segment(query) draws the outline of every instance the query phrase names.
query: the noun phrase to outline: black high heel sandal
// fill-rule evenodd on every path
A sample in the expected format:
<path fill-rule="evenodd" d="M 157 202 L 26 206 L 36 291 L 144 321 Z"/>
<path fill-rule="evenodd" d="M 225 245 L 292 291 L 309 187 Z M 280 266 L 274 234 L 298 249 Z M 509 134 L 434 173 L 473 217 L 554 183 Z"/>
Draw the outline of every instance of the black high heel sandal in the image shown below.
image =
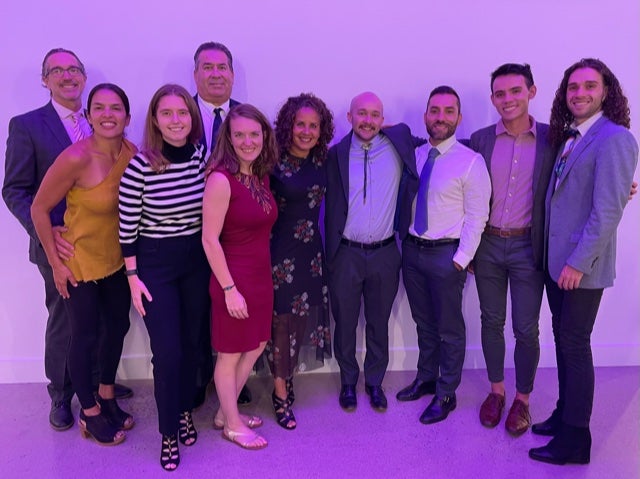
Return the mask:
<path fill-rule="evenodd" d="M 163 469 L 167 471 L 172 471 L 176 469 L 180 463 L 180 456 L 178 442 L 175 435 L 162 435 L 162 440 L 160 462 Z"/>
<path fill-rule="evenodd" d="M 179 438 L 180 442 L 186 446 L 190 446 L 194 444 L 197 440 L 198 434 L 193 422 L 193 419 L 190 411 L 185 411 L 180 414 L 179 429 Z"/>
<path fill-rule="evenodd" d="M 295 400 L 295 394 L 293 388 L 293 377 L 285 379 L 285 380 L 287 396 L 287 399 L 290 405 L 291 406 L 292 406 Z"/>
<path fill-rule="evenodd" d="M 272 401 L 276 418 L 277 423 L 282 427 L 288 430 L 292 430 L 296 428 L 297 425 L 295 417 L 288 400 L 279 398 L 276 394 L 274 389 L 272 396 Z"/>
<path fill-rule="evenodd" d="M 79 425 L 81 434 L 83 438 L 87 438 L 91 437 L 101 445 L 108 446 L 116 445 L 122 443 L 126 438 L 125 434 L 117 428 L 111 425 L 106 415 L 102 411 L 99 415 L 93 416 L 87 416 L 81 408 L 79 416 Z"/>
<path fill-rule="evenodd" d="M 104 399 L 97 393 L 96 398 L 98 403 L 102 411 L 106 416 L 112 426 L 121 430 L 130 430 L 135 424 L 133 416 L 120 408 L 115 398 L 109 399 Z"/>

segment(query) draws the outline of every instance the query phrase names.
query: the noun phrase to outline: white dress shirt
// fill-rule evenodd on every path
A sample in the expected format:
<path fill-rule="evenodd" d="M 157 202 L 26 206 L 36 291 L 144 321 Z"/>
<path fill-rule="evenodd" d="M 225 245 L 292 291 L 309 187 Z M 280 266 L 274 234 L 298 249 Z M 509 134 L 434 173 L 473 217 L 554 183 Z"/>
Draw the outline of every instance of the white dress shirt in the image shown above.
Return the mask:
<path fill-rule="evenodd" d="M 218 106 L 216 106 L 202 99 L 202 97 L 198 94 L 198 106 L 200 110 L 202 119 L 203 127 L 208 148 L 211 146 L 211 138 L 214 120 L 215 116 L 214 109 L 219 108 L 223 109 L 220 113 L 223 122 L 230 108 L 230 100 L 228 100 L 224 103 Z"/>
<path fill-rule="evenodd" d="M 430 178 L 427 196 L 428 208 L 428 230 L 419 236 L 414 229 L 415 213 L 415 197 L 412 204 L 412 220 L 409 231 L 411 235 L 430 240 L 453 238 L 460 238 L 460 243 L 453 260 L 464 268 L 473 259 L 489 215 L 489 205 L 491 194 L 491 184 L 485 161 L 481 155 L 461 144 L 453 136 L 436 146 L 441 153 L 436 159 Z M 417 170 L 419 175 L 426 163 L 429 150 L 434 147 L 428 142 L 416 149 L 416 160 Z"/>

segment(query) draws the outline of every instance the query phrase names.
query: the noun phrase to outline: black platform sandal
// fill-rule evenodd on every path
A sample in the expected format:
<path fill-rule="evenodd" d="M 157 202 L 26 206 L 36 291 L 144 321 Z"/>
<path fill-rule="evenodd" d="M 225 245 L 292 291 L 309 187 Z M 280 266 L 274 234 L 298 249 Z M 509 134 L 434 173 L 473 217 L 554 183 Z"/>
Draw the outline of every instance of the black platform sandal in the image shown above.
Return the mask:
<path fill-rule="evenodd" d="M 292 430 L 296 428 L 296 420 L 288 400 L 279 398 L 276 394 L 274 389 L 272 396 L 272 401 L 275 413 L 277 423 L 282 427 L 288 430 Z"/>
<path fill-rule="evenodd" d="M 295 395 L 293 387 L 293 377 L 285 379 L 285 380 L 287 396 L 287 400 L 288 400 L 290 406 L 292 406 L 295 400 Z"/>
<path fill-rule="evenodd" d="M 102 411 L 99 415 L 93 416 L 87 416 L 81 408 L 78 421 L 82 437 L 87 438 L 92 437 L 98 444 L 106 446 L 112 446 L 122 443 L 126 438 L 125 434 L 117 428 L 111 425 L 106 415 Z"/>
<path fill-rule="evenodd" d="M 185 411 L 180 414 L 179 429 L 179 438 L 180 442 L 186 446 L 190 446 L 194 444 L 197 440 L 198 434 L 193 422 L 193 419 L 190 411 Z"/>
<path fill-rule="evenodd" d="M 133 416 L 120 408 L 115 398 L 109 399 L 104 399 L 97 393 L 96 398 L 103 414 L 105 414 L 112 426 L 122 430 L 130 430 L 135 424 Z"/>
<path fill-rule="evenodd" d="M 175 435 L 162 435 L 162 441 L 160 463 L 163 469 L 167 471 L 174 471 L 180 463 L 180 456 L 178 442 Z"/>

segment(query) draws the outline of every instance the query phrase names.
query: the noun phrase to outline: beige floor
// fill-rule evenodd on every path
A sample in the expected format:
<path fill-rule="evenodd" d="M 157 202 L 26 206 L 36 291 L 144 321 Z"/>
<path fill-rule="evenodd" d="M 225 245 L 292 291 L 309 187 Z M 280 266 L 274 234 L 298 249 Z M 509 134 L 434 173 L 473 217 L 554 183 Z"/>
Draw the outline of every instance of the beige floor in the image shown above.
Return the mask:
<path fill-rule="evenodd" d="M 358 390 L 359 407 L 352 413 L 343 412 L 336 401 L 340 378 L 335 374 L 308 374 L 296 378 L 296 413 L 299 425 L 295 431 L 286 431 L 273 422 L 270 401 L 271 386 L 267 378 L 251 378 L 250 384 L 255 400 L 246 410 L 263 416 L 266 421 L 260 432 L 271 442 L 263 451 L 246 451 L 222 439 L 219 432 L 212 429 L 211 421 L 216 403 L 215 394 L 194 416 L 200 435 L 197 444 L 190 448 L 181 447 L 182 464 L 170 477 L 199 478 L 468 478 L 555 478 L 633 479 L 640 477 L 640 368 L 600 368 L 596 370 L 596 394 L 592 427 L 594 441 L 591 464 L 587 466 L 553 466 L 534 462 L 527 457 L 527 449 L 545 444 L 546 439 L 529 433 L 515 440 L 506 433 L 502 423 L 493 430 L 482 427 L 477 420 L 479 406 L 487 391 L 484 371 L 466 370 L 458 394 L 458 407 L 445 422 L 429 426 L 420 425 L 418 418 L 430 397 L 411 403 L 398 403 L 393 395 L 414 378 L 411 372 L 390 372 L 383 383 L 390 402 L 386 414 L 371 411 L 361 383 Z M 139 478 L 168 477 L 158 464 L 159 444 L 151 381 L 131 381 L 136 396 L 120 404 L 135 415 L 137 424 L 121 446 L 101 447 L 81 437 L 76 426 L 65 432 L 55 432 L 47 425 L 48 398 L 43 384 L 0 385 L 0 478 Z M 544 419 L 553 407 L 556 394 L 555 369 L 540 369 L 530 409 L 535 422 Z M 513 371 L 507 371 L 507 384 L 513 388 Z M 74 401 L 73 408 L 77 415 L 78 404 Z"/>

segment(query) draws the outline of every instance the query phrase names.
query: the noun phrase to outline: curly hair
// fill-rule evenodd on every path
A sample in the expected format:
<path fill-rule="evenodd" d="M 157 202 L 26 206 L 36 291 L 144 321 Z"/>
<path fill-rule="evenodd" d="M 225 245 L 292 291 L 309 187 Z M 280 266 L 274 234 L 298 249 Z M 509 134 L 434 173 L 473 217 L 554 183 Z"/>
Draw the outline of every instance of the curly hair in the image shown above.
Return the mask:
<path fill-rule="evenodd" d="M 566 98 L 569 78 L 574 71 L 584 68 L 589 68 L 595 70 L 602 76 L 605 89 L 605 95 L 602 105 L 603 113 L 610 121 L 630 129 L 630 111 L 627 99 L 623 92 L 618 80 L 608 67 L 600 59 L 590 58 L 584 58 L 572 65 L 564 72 L 564 76 L 556 92 L 551 111 L 549 138 L 551 143 L 555 148 L 559 147 L 566 138 L 566 133 L 574 119 L 572 114 L 568 108 Z"/>
<path fill-rule="evenodd" d="M 261 125 L 263 136 L 263 142 L 262 149 L 259 155 L 251 165 L 251 172 L 261 179 L 272 171 L 277 161 L 278 155 L 278 149 L 274 133 L 267 118 L 255 106 L 244 103 L 231 108 L 220 127 L 215 147 L 208 161 L 207 171 L 224 168 L 233 175 L 239 172 L 240 164 L 232 143 L 230 125 L 231 121 L 238 118 L 245 118 L 253 120 Z"/>
<path fill-rule="evenodd" d="M 297 112 L 302 108 L 307 107 L 312 109 L 320 116 L 320 132 L 318 140 L 316 144 L 311 150 L 310 155 L 317 158 L 324 160 L 327 154 L 328 146 L 334 135 L 335 130 L 332 112 L 328 108 L 322 100 L 311 93 L 302 93 L 297 96 L 289 97 L 279 110 L 275 123 L 275 134 L 279 149 L 282 156 L 286 155 L 290 150 L 293 140 L 293 126 Z"/>

